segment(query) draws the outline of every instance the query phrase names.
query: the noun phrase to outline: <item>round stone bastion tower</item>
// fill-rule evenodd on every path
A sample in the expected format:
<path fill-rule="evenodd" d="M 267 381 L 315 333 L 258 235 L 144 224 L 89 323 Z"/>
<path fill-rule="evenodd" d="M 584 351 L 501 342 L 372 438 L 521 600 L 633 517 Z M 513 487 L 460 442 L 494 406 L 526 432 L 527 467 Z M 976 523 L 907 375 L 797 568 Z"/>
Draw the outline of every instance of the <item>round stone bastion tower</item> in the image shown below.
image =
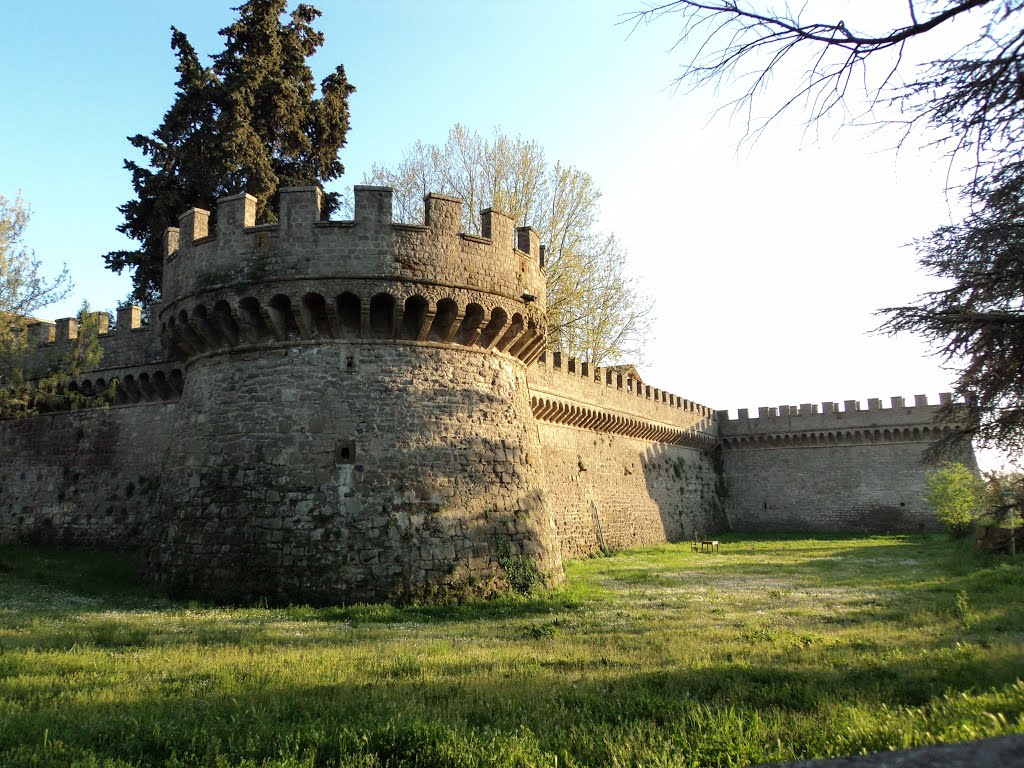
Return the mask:
<path fill-rule="evenodd" d="M 562 568 L 554 521 L 547 507 L 538 433 L 532 415 L 525 373 L 545 344 L 545 278 L 537 233 L 494 210 L 482 211 L 482 236 L 459 234 L 463 202 L 437 194 L 425 197 L 425 225 L 393 224 L 390 188 L 355 187 L 355 221 L 322 221 L 319 187 L 281 189 L 278 224 L 255 226 L 256 199 L 244 193 L 218 200 L 215 232 L 209 231 L 210 212 L 192 208 L 167 232 L 160 325 L 165 346 L 186 365 L 179 432 L 169 450 L 159 496 L 160 520 L 149 562 L 158 580 L 177 593 L 232 600 L 262 596 L 276 602 L 350 602 L 455 589 L 482 593 L 536 578 L 558 583 Z"/>

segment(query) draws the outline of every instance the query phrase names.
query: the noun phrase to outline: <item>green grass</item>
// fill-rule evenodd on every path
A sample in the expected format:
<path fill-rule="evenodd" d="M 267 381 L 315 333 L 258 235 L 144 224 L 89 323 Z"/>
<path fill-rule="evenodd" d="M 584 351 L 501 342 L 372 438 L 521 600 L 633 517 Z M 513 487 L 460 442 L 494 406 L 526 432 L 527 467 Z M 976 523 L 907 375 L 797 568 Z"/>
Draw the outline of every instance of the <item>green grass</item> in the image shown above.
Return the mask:
<path fill-rule="evenodd" d="M 440 607 L 230 608 L 171 602 L 138 582 L 133 563 L 126 557 L 0 547 L 0 766 L 365 766 L 590 765 L 725 766 L 914 746 L 1024 731 L 1024 558 L 975 555 L 966 544 L 937 537 L 815 538 L 726 536 L 720 554 L 693 553 L 687 545 L 665 546 L 569 564 L 567 588 L 539 596 Z"/>

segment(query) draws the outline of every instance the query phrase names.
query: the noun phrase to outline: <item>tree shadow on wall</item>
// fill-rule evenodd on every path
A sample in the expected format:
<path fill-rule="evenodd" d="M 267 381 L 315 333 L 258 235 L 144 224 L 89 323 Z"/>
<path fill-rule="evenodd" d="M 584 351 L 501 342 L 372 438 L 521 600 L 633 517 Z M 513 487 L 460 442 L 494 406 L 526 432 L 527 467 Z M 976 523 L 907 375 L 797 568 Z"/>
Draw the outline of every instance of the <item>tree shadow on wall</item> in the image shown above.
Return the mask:
<path fill-rule="evenodd" d="M 659 443 L 654 443 L 644 450 L 641 467 L 647 491 L 652 500 L 665 499 L 657 506 L 667 542 L 678 542 L 697 536 L 707 536 L 729 530 L 724 508 L 725 488 L 720 466 L 712 452 Z"/>

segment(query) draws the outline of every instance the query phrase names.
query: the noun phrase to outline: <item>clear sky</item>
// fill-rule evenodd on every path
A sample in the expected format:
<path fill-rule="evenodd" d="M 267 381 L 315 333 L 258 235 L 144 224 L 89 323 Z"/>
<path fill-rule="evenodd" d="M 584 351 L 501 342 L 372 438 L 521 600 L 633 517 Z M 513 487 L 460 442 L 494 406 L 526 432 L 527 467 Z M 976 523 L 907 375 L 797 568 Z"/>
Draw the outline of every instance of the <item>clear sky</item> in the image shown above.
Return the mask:
<path fill-rule="evenodd" d="M 877 308 L 907 302 L 934 285 L 919 274 L 910 241 L 949 220 L 944 163 L 937 151 L 891 150 L 897 136 L 854 128 L 806 134 L 797 115 L 780 122 L 753 146 L 738 148 L 745 126 L 713 113 L 728 97 L 709 88 L 689 94 L 672 87 L 686 48 L 671 50 L 678 30 L 670 17 L 635 30 L 623 20 L 642 0 L 348 0 L 320 0 L 326 43 L 312 63 L 318 79 L 342 62 L 358 91 L 351 99 L 352 129 L 341 155 L 347 171 L 339 187 L 361 183 L 373 163 L 394 164 L 414 141 L 441 142 L 455 121 L 486 134 L 495 126 L 541 143 L 550 158 L 589 171 L 602 190 L 603 228 L 620 236 L 643 287 L 656 301 L 642 373 L 650 384 L 720 409 L 927 393 L 932 401 L 953 379 L 916 339 L 873 336 Z M 107 272 L 100 255 L 132 244 L 116 232 L 119 205 L 133 194 L 122 160 L 136 155 L 124 137 L 155 130 L 173 97 L 174 59 L 168 43 L 171 24 L 186 32 L 197 50 L 208 55 L 222 47 L 217 31 L 231 20 L 233 0 L 99 0 L 3 2 L 0 29 L 0 71 L 6 72 L 0 121 L 0 194 L 22 192 L 34 210 L 27 241 L 51 271 L 66 262 L 77 285 L 73 296 L 45 314 L 67 317 L 86 299 L 93 308 L 111 309 L 129 293 L 129 279 Z"/>

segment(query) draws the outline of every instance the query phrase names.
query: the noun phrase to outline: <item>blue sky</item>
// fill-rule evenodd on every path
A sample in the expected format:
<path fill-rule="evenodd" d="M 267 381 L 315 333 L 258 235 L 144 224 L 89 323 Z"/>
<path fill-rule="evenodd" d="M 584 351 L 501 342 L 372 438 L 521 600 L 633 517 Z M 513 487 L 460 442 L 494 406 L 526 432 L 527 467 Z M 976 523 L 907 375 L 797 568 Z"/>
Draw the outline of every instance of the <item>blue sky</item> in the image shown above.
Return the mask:
<path fill-rule="evenodd" d="M 753 145 L 738 148 L 745 126 L 713 114 L 730 92 L 679 92 L 672 85 L 687 46 L 671 50 L 677 31 L 671 17 L 635 30 L 622 20 L 643 3 L 633 0 L 533 0 L 505 1 L 320 0 L 327 43 L 312 63 L 318 78 L 342 62 L 358 91 L 351 99 L 352 129 L 342 156 L 347 172 L 339 187 L 361 183 L 373 163 L 394 163 L 414 141 L 440 142 L 455 121 L 485 133 L 495 126 L 541 143 L 549 157 L 591 172 L 603 192 L 602 226 L 620 237 L 644 289 L 657 300 L 643 373 L 653 385 L 721 409 L 927 393 L 933 399 L 952 379 L 914 338 L 891 339 L 868 334 L 881 320 L 872 314 L 879 307 L 905 302 L 933 286 L 919 274 L 908 241 L 949 220 L 943 161 L 935 151 L 889 151 L 897 137 L 827 124 L 810 136 L 793 114 Z M 176 24 L 206 55 L 221 47 L 217 31 L 232 19 L 231 3 L 218 0 L 68 2 L 5 3 L 0 26 L 0 70 L 6 73 L 0 129 L 0 193 L 11 196 L 21 190 L 34 211 L 27 242 L 50 269 L 67 262 L 77 286 L 73 296 L 47 313 L 54 317 L 71 315 L 84 299 L 95 308 L 113 308 L 129 291 L 128 279 L 107 273 L 100 255 L 131 244 L 116 232 L 119 205 L 132 195 L 123 159 L 134 156 L 125 136 L 153 131 L 173 98 L 174 58 L 169 47 L 169 27 Z"/>

